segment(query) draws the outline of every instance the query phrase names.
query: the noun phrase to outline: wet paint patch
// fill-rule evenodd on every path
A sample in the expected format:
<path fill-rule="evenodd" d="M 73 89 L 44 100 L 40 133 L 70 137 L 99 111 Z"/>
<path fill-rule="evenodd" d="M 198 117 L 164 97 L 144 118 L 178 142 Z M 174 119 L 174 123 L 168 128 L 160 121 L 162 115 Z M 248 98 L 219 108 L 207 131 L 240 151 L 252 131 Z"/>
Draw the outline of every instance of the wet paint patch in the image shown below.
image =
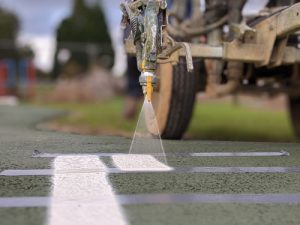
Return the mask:
<path fill-rule="evenodd" d="M 162 162 L 154 157 L 150 155 L 135 155 L 131 154 L 129 155 L 120 155 L 112 156 L 112 160 L 114 165 L 119 169 L 122 171 L 126 171 L 131 172 L 129 171 L 137 172 L 135 171 L 144 172 L 151 172 L 155 171 L 160 172 L 164 172 L 173 171 L 174 169 L 166 165 L 164 161 Z"/>

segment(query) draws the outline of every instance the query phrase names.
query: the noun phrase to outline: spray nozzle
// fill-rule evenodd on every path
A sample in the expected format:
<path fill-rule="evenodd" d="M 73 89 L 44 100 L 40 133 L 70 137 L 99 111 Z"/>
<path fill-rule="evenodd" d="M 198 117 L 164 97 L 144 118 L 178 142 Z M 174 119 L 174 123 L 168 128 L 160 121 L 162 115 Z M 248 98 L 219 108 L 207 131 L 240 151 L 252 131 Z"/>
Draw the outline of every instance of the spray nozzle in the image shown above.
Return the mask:
<path fill-rule="evenodd" d="M 151 102 L 152 100 L 153 87 L 155 86 L 157 82 L 157 78 L 154 72 L 142 72 L 142 73 L 139 79 L 140 85 L 142 86 L 143 90 L 143 92 L 148 102 Z"/>

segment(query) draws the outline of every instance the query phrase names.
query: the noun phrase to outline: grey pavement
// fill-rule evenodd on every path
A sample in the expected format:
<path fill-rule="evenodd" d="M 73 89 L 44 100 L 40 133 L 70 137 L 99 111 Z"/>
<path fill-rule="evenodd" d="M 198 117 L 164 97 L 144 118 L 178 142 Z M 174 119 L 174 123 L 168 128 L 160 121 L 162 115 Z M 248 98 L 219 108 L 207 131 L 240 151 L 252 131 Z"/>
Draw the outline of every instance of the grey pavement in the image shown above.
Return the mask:
<path fill-rule="evenodd" d="M 211 225 L 224 224 L 228 225 L 239 224 L 281 224 L 300 224 L 300 191 L 300 173 L 297 169 L 293 172 L 289 171 L 260 172 L 248 171 L 241 173 L 226 169 L 235 167 L 252 168 L 300 168 L 300 143 L 261 143 L 239 142 L 187 141 L 164 141 L 168 164 L 175 171 L 165 172 L 151 172 L 109 173 L 109 180 L 117 196 L 126 203 L 121 205 L 129 224 L 143 225 L 178 224 L 204 224 Z M 37 125 L 41 122 L 61 114 L 62 112 L 50 109 L 26 106 L 18 106 L 14 107 L 0 106 L 0 173 L 9 170 L 37 170 L 52 169 L 54 157 L 32 157 L 34 151 L 48 154 L 108 154 L 101 158 L 110 169 L 114 168 L 110 153 L 128 153 L 131 141 L 130 139 L 118 137 L 103 137 L 61 133 L 38 129 Z M 0 224 L 47 224 L 48 216 L 47 199 L 51 199 L 52 181 L 50 176 L 0 176 Z M 289 152 L 288 156 L 238 156 L 200 157 L 192 157 L 191 153 L 216 153 L 282 152 Z M 22 207 L 3 207 L 5 199 L 17 199 L 24 198 L 30 201 L 29 197 L 45 199 L 34 207 L 26 204 Z M 206 167 L 225 167 L 225 172 L 218 171 L 207 173 L 202 170 Z M 196 168 L 203 168 L 193 172 L 177 172 L 182 168 Z M 183 155 L 174 153 L 184 153 Z"/>

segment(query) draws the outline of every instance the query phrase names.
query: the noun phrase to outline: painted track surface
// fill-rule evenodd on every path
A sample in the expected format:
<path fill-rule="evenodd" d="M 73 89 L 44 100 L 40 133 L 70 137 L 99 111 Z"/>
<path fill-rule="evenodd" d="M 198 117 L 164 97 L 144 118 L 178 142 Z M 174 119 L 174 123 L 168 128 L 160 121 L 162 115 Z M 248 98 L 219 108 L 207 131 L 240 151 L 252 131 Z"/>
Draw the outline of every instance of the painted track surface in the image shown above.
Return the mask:
<path fill-rule="evenodd" d="M 300 194 L 300 172 L 272 173 L 200 173 L 187 173 L 139 171 L 138 173 L 116 173 L 106 174 L 107 180 L 100 176 L 97 185 L 100 186 L 108 181 L 117 199 L 126 198 L 128 203 L 119 206 L 123 212 L 128 224 L 144 225 L 176 224 L 231 224 L 300 224 L 300 204 L 297 200 Z M 54 158 L 35 158 L 31 157 L 34 150 L 46 153 L 80 154 L 97 153 L 127 153 L 131 140 L 117 137 L 95 137 L 36 130 L 35 126 L 38 122 L 60 113 L 48 109 L 25 107 L 6 107 L 0 106 L 0 172 L 7 170 L 21 170 L 52 169 Z M 291 155 L 283 157 L 269 156 L 245 157 L 202 157 L 176 156 L 168 157 L 168 165 L 173 168 L 192 167 L 300 167 L 300 144 L 246 143 L 230 142 L 190 141 L 168 141 L 164 143 L 167 154 L 180 153 L 231 152 L 274 152 L 287 151 Z M 41 205 L 36 207 L 1 208 L 1 199 L 13 197 L 15 198 L 42 197 L 50 198 L 53 193 L 53 180 L 51 176 L 16 176 L 12 177 L 0 176 L 0 224 L 49 224 L 49 208 Z M 101 157 L 101 164 L 94 163 L 102 168 L 116 167 L 116 161 L 112 156 Z M 115 203 L 111 195 L 111 190 L 105 184 L 103 189 L 106 193 L 106 201 L 114 202 L 110 207 L 114 207 Z M 90 200 L 87 206 L 93 208 L 93 195 L 89 196 Z M 66 204 L 66 208 L 75 206 L 72 204 Z M 134 201 L 140 201 L 139 204 L 133 204 Z"/>

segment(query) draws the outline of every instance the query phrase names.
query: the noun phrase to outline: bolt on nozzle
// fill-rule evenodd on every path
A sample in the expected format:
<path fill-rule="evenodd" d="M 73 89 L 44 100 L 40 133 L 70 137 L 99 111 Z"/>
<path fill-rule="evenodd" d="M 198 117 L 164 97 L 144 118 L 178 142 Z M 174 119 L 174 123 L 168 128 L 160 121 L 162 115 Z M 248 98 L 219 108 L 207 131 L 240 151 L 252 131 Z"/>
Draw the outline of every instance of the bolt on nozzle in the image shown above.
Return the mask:
<path fill-rule="evenodd" d="M 157 78 L 153 72 L 142 72 L 142 73 L 139 79 L 140 85 L 142 86 L 143 90 L 143 92 L 148 102 L 151 102 L 152 100 L 153 87 L 155 86 L 157 82 Z"/>

